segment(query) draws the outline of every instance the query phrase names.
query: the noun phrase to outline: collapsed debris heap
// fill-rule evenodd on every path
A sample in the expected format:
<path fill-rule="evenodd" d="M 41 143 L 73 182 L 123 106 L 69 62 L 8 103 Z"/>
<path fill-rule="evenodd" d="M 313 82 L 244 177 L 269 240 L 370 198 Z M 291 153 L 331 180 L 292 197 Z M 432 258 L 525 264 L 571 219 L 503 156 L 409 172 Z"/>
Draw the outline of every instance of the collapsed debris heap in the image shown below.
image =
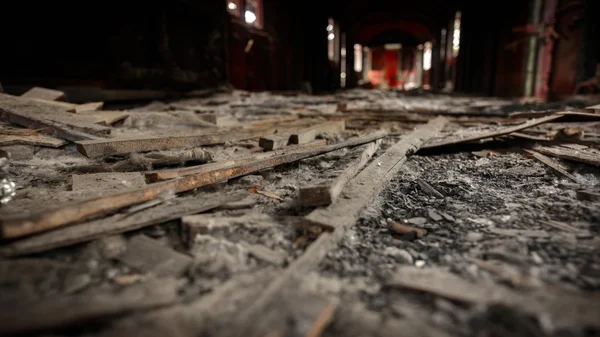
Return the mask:
<path fill-rule="evenodd" d="M 542 104 L 530 111 L 518 111 L 519 102 L 429 94 L 354 90 L 327 96 L 256 94 L 216 90 L 193 97 L 114 111 L 111 102 L 68 103 L 62 92 L 36 87 L 20 97 L 0 94 L 0 174 L 3 206 L 0 210 L 0 287 L 7 295 L 0 308 L 7 319 L 0 328 L 0 334 L 68 332 L 108 335 L 161 331 L 186 336 L 208 333 L 229 336 L 304 335 L 347 336 L 352 326 L 361 334 L 390 335 L 399 328 L 420 335 L 468 334 L 495 326 L 477 323 L 501 307 L 512 313 L 513 325 L 550 335 L 560 331 L 600 330 L 597 319 L 600 309 L 595 295 L 587 292 L 600 286 L 598 226 L 600 192 L 596 187 L 600 162 L 600 114 L 586 102 L 551 110 Z M 510 240 L 524 244 L 525 251 L 507 251 Z M 578 276 L 554 277 L 564 267 Z M 397 289 L 416 291 L 420 298 L 398 293 Z M 544 215 L 543 208 L 569 210 Z M 459 305 L 473 305 L 473 311 L 455 309 Z M 427 308 L 414 308 L 415 301 L 427 302 Z M 534 250 L 543 246 L 559 247 L 554 251 Z M 520 220 L 533 222 L 535 228 L 524 227 Z M 577 309 L 567 314 L 562 310 L 566 305 Z M 433 305 L 424 293 L 439 299 Z M 451 322 L 434 319 L 452 315 Z M 534 327 L 522 322 L 533 317 Z M 520 194 L 525 200 L 509 200 Z M 506 208 L 511 214 L 495 214 Z"/>

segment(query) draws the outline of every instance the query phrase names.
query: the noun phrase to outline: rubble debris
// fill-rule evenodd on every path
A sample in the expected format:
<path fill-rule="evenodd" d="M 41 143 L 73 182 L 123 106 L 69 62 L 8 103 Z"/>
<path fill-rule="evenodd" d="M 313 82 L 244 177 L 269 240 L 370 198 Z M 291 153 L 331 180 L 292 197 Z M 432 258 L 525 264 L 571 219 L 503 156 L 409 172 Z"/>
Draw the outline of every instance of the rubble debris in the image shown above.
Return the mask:
<path fill-rule="evenodd" d="M 72 190 L 75 191 L 97 190 L 108 191 L 112 191 L 125 190 L 133 188 L 140 188 L 147 185 L 146 184 L 144 177 L 141 173 L 94 173 L 96 174 L 72 175 Z"/>
<path fill-rule="evenodd" d="M 434 295 L 461 302 L 488 304 L 502 304 L 517 310 L 521 310 L 533 315 L 540 315 L 541 320 L 545 314 L 550 315 L 555 329 L 582 326 L 593 328 L 598 328 L 599 324 L 595 316 L 600 309 L 598 299 L 591 294 L 580 294 L 542 288 L 534 291 L 526 292 L 510 289 L 497 284 L 481 282 L 476 283 L 468 281 L 458 276 L 439 268 L 422 269 L 411 267 L 400 266 L 398 270 L 386 285 L 390 287 L 396 287 L 430 293 Z M 564 306 L 572 309 L 565 312 Z"/>
<path fill-rule="evenodd" d="M 307 186 L 300 187 L 297 203 L 303 206 L 325 206 L 335 202 L 341 193 L 345 185 L 364 167 L 380 146 L 381 141 L 377 141 L 356 148 L 347 153 L 342 159 L 338 160 L 330 170 L 332 178 L 322 180 Z"/>
<path fill-rule="evenodd" d="M 148 272 L 160 277 L 171 276 L 176 277 L 183 274 L 192 262 L 192 258 L 163 245 L 147 236 L 143 235 L 137 235 L 130 239 L 128 243 L 126 252 L 118 257 L 118 260 L 135 269 L 142 272 Z"/>
<path fill-rule="evenodd" d="M 125 288 L 121 291 L 115 292 L 97 292 L 93 294 L 84 294 L 68 296 L 55 296 L 36 301 L 32 303 L 23 303 L 18 306 L 0 307 L 3 322 L 0 326 L 0 336 L 13 336 L 18 334 L 57 330 L 87 323 L 105 321 L 131 312 L 149 310 L 172 304 L 176 302 L 178 298 L 177 293 L 181 283 L 174 279 L 158 279 Z"/>
<path fill-rule="evenodd" d="M 50 89 L 38 87 L 34 87 L 29 90 L 21 95 L 21 97 L 31 99 L 37 99 L 51 101 L 59 101 L 65 99 L 65 93 L 61 91 Z"/>
<path fill-rule="evenodd" d="M 255 244 L 242 243 L 243 247 L 248 250 L 249 254 L 253 256 L 258 259 L 277 266 L 282 266 L 285 261 L 286 257 L 284 254 L 278 252 L 272 251 L 274 250 L 268 248 L 263 245 Z"/>
<path fill-rule="evenodd" d="M 577 191 L 577 197 L 579 200 L 588 201 L 592 201 L 596 202 L 600 201 L 600 190 L 595 189 L 597 190 L 581 190 Z"/>

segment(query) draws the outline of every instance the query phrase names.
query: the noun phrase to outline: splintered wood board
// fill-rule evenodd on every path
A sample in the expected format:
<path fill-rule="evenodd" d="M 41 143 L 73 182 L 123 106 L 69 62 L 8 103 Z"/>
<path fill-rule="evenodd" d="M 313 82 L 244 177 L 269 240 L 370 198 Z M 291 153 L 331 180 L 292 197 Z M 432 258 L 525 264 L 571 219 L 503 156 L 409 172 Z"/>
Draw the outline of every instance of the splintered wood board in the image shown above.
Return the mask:
<path fill-rule="evenodd" d="M 57 138 L 41 134 L 36 134 L 24 136 L 16 135 L 4 135 L 0 134 L 0 146 L 15 145 L 27 145 L 49 147 L 53 148 L 57 148 L 62 146 L 68 143 L 68 142 L 62 139 Z"/>
<path fill-rule="evenodd" d="M 65 96 L 64 92 L 56 90 L 38 87 L 34 87 L 20 96 L 22 97 L 32 99 L 37 99 L 51 101 L 55 101 L 64 100 Z"/>

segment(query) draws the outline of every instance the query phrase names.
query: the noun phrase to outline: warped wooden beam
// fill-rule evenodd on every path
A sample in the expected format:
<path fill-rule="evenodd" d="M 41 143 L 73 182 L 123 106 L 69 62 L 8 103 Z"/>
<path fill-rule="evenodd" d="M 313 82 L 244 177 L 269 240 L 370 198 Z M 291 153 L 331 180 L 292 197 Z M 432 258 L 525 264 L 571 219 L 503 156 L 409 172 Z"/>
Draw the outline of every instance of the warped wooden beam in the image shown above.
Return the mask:
<path fill-rule="evenodd" d="M 265 128 L 222 131 L 213 133 L 151 137 L 145 136 L 126 138 L 87 140 L 77 142 L 77 150 L 82 154 L 90 158 L 98 158 L 107 156 L 128 154 L 134 152 L 145 152 L 156 151 L 191 148 L 200 146 L 221 144 L 227 142 L 231 142 L 244 140 L 261 137 L 279 132 L 292 131 L 301 129 L 303 127 L 296 125 L 281 125 Z"/>
<path fill-rule="evenodd" d="M 326 144 L 326 140 L 317 140 L 307 144 L 287 147 L 286 148 L 266 153 L 261 153 L 238 159 L 218 162 L 201 165 L 182 168 L 152 171 L 145 173 L 146 179 L 151 182 L 156 182 L 195 174 L 204 173 L 213 170 L 226 167 L 246 161 L 268 158 L 274 156 L 324 147 Z"/>
<path fill-rule="evenodd" d="M 33 234 L 67 225 L 97 215 L 106 213 L 139 203 L 151 200 L 165 193 L 171 192 L 178 193 L 213 184 L 269 168 L 315 156 L 347 147 L 351 147 L 371 142 L 386 136 L 386 132 L 379 132 L 365 136 L 354 138 L 346 141 L 316 149 L 273 156 L 268 158 L 245 162 L 227 167 L 149 185 L 145 187 L 124 192 L 77 202 L 40 212 L 30 216 L 4 219 L 0 219 L 0 230 L 3 238 L 15 238 Z"/>

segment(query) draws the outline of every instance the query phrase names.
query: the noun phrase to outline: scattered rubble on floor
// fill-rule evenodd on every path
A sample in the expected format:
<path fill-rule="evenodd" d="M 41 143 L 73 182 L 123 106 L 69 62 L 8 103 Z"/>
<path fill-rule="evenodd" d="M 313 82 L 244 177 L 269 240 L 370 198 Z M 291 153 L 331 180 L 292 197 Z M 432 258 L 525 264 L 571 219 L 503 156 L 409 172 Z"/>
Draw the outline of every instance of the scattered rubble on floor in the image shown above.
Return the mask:
<path fill-rule="evenodd" d="M 2 323 L 0 335 L 30 334 L 106 336 L 138 333 L 185 336 L 390 336 L 402 331 L 409 336 L 586 336 L 600 333 L 600 297 L 600 193 L 598 189 L 600 158 L 600 117 L 593 101 L 529 105 L 496 99 L 388 91 L 350 90 L 327 96 L 287 95 L 220 90 L 178 100 L 155 102 L 121 111 L 99 100 L 74 105 L 59 91 L 35 87 L 20 98 L 0 93 L 0 280 Z"/>

